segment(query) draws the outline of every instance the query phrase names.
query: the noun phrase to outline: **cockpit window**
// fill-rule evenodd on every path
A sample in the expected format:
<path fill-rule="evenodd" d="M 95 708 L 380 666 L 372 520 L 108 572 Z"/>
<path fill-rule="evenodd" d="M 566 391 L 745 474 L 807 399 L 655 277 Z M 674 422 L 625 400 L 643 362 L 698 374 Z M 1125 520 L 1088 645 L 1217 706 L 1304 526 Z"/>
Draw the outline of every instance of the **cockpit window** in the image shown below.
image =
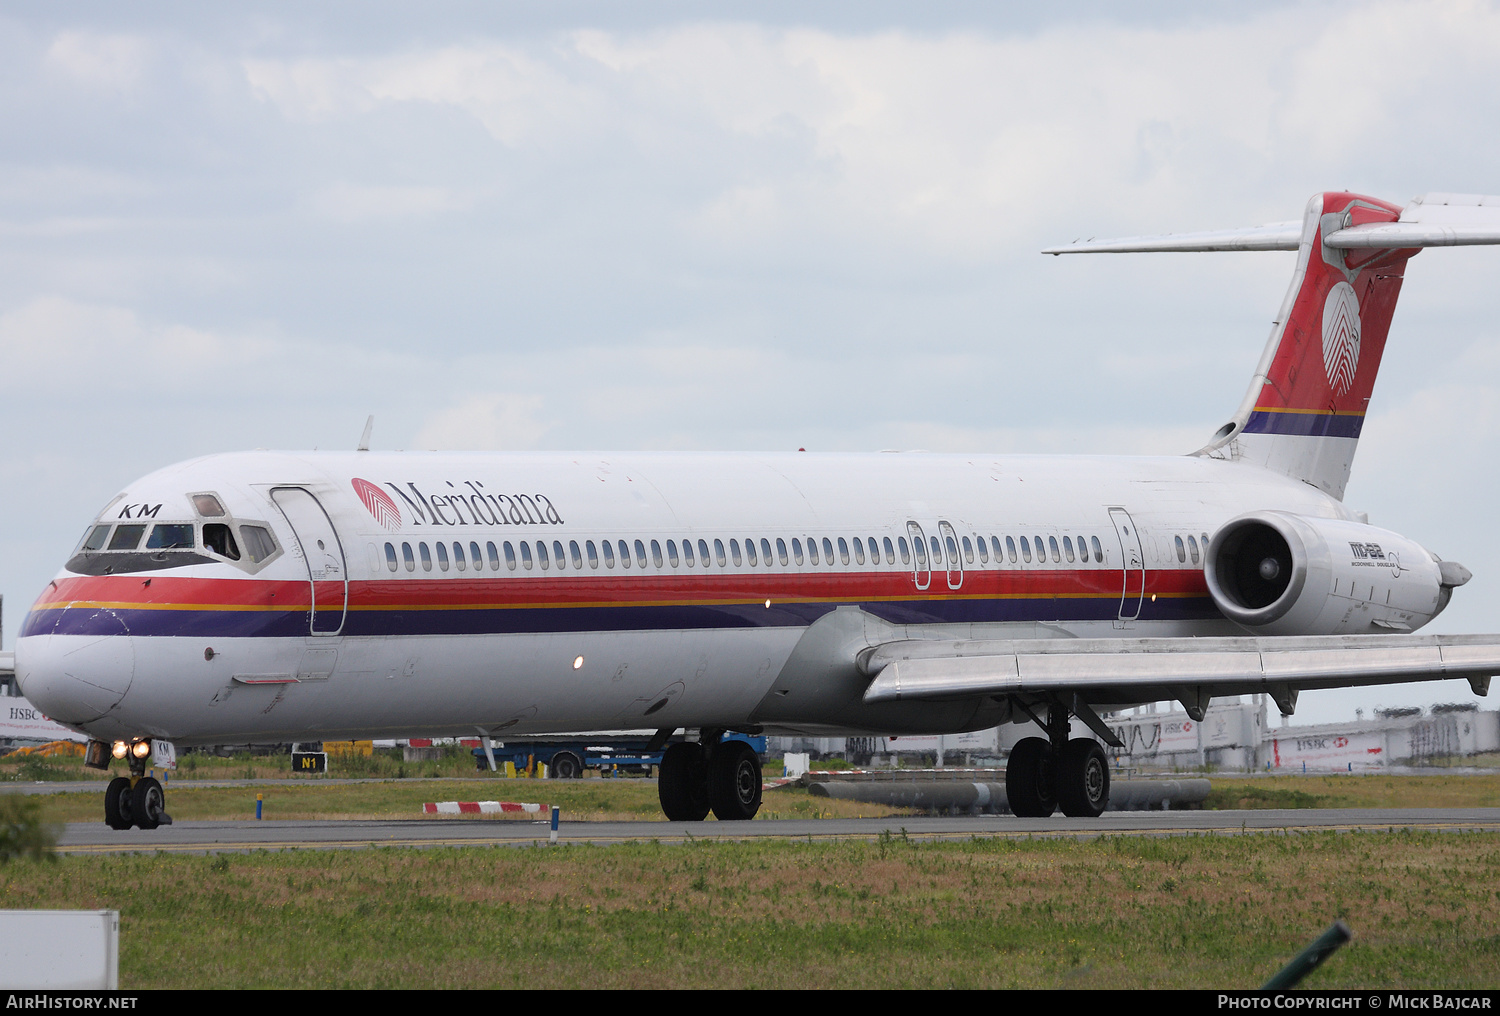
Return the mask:
<path fill-rule="evenodd" d="M 222 517 L 226 514 L 221 502 L 213 494 L 194 494 L 192 500 L 195 509 L 200 516 L 213 518 Z"/>
<path fill-rule="evenodd" d="M 80 547 L 80 551 L 98 551 L 104 546 L 110 530 L 110 525 L 100 525 L 92 528 Z"/>
<path fill-rule="evenodd" d="M 260 563 L 276 553 L 275 542 L 269 531 L 263 527 L 250 525 L 241 525 L 240 530 L 245 546 L 246 553 L 251 563 Z"/>
<path fill-rule="evenodd" d="M 108 546 L 108 550 L 134 550 L 138 547 L 147 527 L 143 525 L 120 525 L 116 529 Z"/>
<path fill-rule="evenodd" d="M 156 524 L 147 541 L 147 549 L 192 549 L 195 545 L 194 525 L 190 524 Z"/>
<path fill-rule="evenodd" d="M 240 560 L 240 553 L 232 531 L 228 525 L 221 523 L 210 523 L 204 525 L 203 536 L 205 549 L 231 560 Z"/>

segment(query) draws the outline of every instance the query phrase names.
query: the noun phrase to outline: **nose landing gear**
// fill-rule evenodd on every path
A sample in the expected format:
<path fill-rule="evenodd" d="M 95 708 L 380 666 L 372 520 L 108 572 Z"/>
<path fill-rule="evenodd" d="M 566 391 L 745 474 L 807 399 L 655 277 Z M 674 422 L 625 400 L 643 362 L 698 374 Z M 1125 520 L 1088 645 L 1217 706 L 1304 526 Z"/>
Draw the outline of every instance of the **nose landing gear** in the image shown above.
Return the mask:
<path fill-rule="evenodd" d="M 146 830 L 172 824 L 172 819 L 165 809 L 164 790 L 159 780 L 145 775 L 146 761 L 150 753 L 149 742 L 136 742 L 110 752 L 109 745 L 91 741 L 84 764 L 97 768 L 107 768 L 110 755 L 126 759 L 131 775 L 116 777 L 107 786 L 104 799 L 105 823 L 113 829 L 124 830 L 136 827 Z M 146 751 L 136 751 L 142 744 L 147 746 Z M 103 745 L 101 750 L 94 745 Z"/>

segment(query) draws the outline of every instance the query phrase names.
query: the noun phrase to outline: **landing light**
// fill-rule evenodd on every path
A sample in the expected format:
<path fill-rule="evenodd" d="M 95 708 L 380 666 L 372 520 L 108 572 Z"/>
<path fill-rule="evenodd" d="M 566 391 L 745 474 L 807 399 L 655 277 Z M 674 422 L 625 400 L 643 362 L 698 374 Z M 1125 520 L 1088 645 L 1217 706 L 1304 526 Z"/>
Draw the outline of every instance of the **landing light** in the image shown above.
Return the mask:
<path fill-rule="evenodd" d="M 575 658 L 572 665 L 575 670 L 581 669 L 584 663 L 584 657 L 581 655 Z"/>
<path fill-rule="evenodd" d="M 113 743 L 111 753 L 115 759 L 124 759 L 129 751 L 129 745 L 123 741 L 117 741 Z"/>
<path fill-rule="evenodd" d="M 149 741 L 139 741 L 132 745 L 130 751 L 137 758 L 144 758 L 151 753 L 151 747 Z"/>
<path fill-rule="evenodd" d="M 765 602 L 765 606 L 768 610 L 771 606 L 771 601 L 772 600 L 768 599 Z"/>

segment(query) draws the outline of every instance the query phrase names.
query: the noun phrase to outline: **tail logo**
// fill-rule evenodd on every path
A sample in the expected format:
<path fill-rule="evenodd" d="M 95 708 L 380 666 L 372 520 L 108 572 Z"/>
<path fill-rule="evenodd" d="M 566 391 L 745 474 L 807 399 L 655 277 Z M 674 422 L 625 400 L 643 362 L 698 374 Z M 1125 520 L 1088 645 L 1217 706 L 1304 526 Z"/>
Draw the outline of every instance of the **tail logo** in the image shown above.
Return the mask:
<path fill-rule="evenodd" d="M 1360 346 L 1360 321 L 1358 300 L 1352 286 L 1342 281 L 1335 284 L 1328 293 L 1323 313 L 1322 328 L 1324 366 L 1330 387 L 1337 396 L 1344 396 L 1353 385 L 1358 365 Z"/>
<path fill-rule="evenodd" d="M 354 490 L 374 519 L 385 528 L 393 531 L 399 529 L 401 525 L 400 513 L 396 505 L 389 495 L 370 482 L 360 478 L 353 478 L 351 482 Z"/>

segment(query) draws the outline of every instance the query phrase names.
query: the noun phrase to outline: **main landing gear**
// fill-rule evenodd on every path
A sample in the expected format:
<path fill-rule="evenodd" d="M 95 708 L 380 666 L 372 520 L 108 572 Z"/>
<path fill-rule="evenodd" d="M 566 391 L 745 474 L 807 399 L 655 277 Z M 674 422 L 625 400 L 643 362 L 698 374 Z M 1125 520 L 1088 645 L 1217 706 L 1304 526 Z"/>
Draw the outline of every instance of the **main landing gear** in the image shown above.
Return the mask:
<path fill-rule="evenodd" d="M 1049 738 L 1027 738 L 1018 742 L 1012 750 L 1006 772 L 1006 790 L 1011 812 L 1018 817 L 1048 817 L 1060 806 L 1065 815 L 1073 817 L 1099 817 L 1109 801 L 1110 775 L 1107 757 L 1097 742 L 1088 738 L 1069 738 L 1068 711 L 1055 705 L 1050 709 L 1046 727 Z"/>
<path fill-rule="evenodd" d="M 720 821 L 752 820 L 762 800 L 762 775 L 760 757 L 748 743 L 738 740 L 720 740 L 724 731 L 704 730 L 699 742 L 681 742 L 670 745 L 663 756 L 659 774 L 659 798 L 666 817 L 672 821 L 701 821 L 711 810 Z"/>
<path fill-rule="evenodd" d="M 150 742 L 120 743 L 111 751 L 111 745 L 93 740 L 87 747 L 85 765 L 106 770 L 111 755 L 127 760 L 130 775 L 115 777 L 106 787 L 104 803 L 105 821 L 112 829 L 125 830 L 135 827 L 146 830 L 173 823 L 165 809 L 164 790 L 159 780 L 145 775 L 146 761 L 150 754 Z"/>

